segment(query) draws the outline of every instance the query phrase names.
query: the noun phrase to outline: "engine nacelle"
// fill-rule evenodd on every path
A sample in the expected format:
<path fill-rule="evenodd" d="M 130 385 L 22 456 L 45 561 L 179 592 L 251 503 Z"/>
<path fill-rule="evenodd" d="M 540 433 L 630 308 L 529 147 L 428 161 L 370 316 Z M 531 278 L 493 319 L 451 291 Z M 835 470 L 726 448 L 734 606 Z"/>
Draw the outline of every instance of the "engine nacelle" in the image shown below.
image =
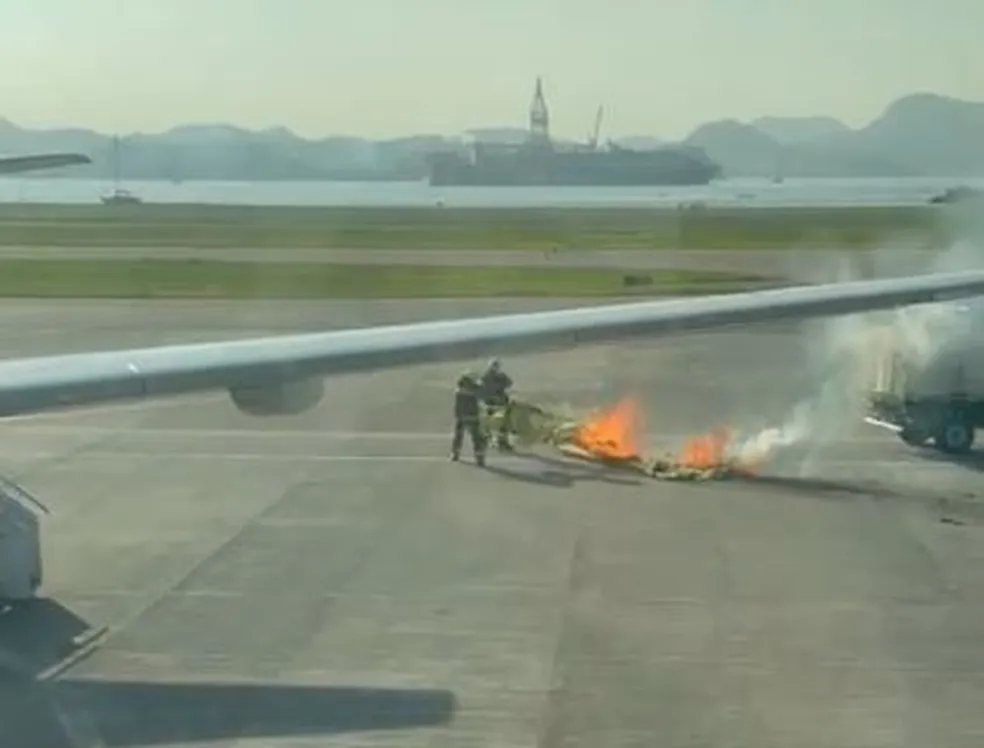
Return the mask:
<path fill-rule="evenodd" d="M 324 395 L 325 388 L 323 379 L 319 378 L 299 381 L 278 383 L 259 386 L 246 386 L 234 388 L 229 391 L 232 401 L 240 411 L 253 416 L 296 415 L 312 409 L 320 402 Z"/>

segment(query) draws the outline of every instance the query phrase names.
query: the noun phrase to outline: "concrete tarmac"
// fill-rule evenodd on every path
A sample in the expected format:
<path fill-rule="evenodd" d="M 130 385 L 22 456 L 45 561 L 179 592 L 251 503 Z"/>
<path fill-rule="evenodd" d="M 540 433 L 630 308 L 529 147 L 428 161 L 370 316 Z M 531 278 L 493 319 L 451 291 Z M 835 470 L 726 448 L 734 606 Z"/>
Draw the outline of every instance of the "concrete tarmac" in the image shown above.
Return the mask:
<path fill-rule="evenodd" d="M 547 453 L 491 457 L 488 469 L 447 462 L 449 385 L 460 367 L 444 365 L 334 379 L 322 406 L 297 418 L 254 419 L 238 413 L 222 394 L 4 421 L 0 468 L 52 509 L 44 524 L 45 600 L 0 617 L 0 648 L 8 675 L 0 681 L 0 728 L 65 746 L 204 744 L 427 746 L 979 746 L 984 735 L 984 675 L 980 464 L 943 462 L 847 419 L 832 442 L 812 455 L 805 478 L 789 466 L 760 481 L 689 485 L 655 482 L 564 460 Z M 654 450 L 718 423 L 770 423 L 818 385 L 806 355 L 818 338 L 815 326 L 798 335 L 787 326 L 506 360 L 522 394 L 589 407 L 634 392 L 643 404 Z M 0 304 L 0 343 L 8 356 L 440 317 L 517 308 L 518 302 L 391 304 Z M 70 640 L 88 630 L 94 639 L 77 650 Z"/>

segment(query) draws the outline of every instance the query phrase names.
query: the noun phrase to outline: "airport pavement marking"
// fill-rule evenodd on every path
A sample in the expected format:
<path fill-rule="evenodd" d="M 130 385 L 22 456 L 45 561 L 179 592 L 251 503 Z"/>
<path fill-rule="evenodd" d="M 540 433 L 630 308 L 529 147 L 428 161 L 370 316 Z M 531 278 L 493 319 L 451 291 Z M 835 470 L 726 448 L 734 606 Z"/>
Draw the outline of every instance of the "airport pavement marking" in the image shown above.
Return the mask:
<path fill-rule="evenodd" d="M 79 650 L 70 654 L 40 673 L 38 679 L 51 680 L 83 661 L 109 643 L 112 638 L 125 630 L 142 616 L 201 565 L 242 534 L 245 529 L 263 515 L 272 505 L 280 501 L 281 496 L 270 503 L 263 503 L 253 511 L 246 514 L 231 533 L 224 537 L 213 547 L 195 556 L 190 565 L 179 572 L 174 579 L 142 604 L 132 610 L 120 620 L 111 625 L 101 626 L 82 642 Z M 311 473 L 304 473 L 304 481 Z"/>
<path fill-rule="evenodd" d="M 88 629 L 73 640 L 73 645 L 77 648 L 62 659 L 54 663 L 37 674 L 36 678 L 40 681 L 46 681 L 53 680 L 63 673 L 80 663 L 96 652 L 107 640 L 111 632 L 110 626 L 102 625 L 94 628 Z"/>
<path fill-rule="evenodd" d="M 116 413 L 130 412 L 153 411 L 208 402 L 216 402 L 227 397 L 225 393 L 209 393 L 207 394 L 195 394 L 188 396 L 177 396 L 160 400 L 119 403 L 108 405 L 16 415 L 0 418 L 0 427 L 5 423 L 42 422 Z"/>
<path fill-rule="evenodd" d="M 27 421 L 20 421 L 21 425 L 11 430 L 20 433 L 43 435 L 121 434 L 125 433 L 159 437 L 209 437 L 255 439 L 295 438 L 337 440 L 447 440 L 450 436 L 450 429 L 438 431 L 405 431 L 286 429 L 240 428 L 226 429 L 183 427 L 100 426 L 80 424 L 75 425 L 39 423 L 35 425 Z M 873 430 L 871 435 L 844 436 L 837 439 L 833 445 L 854 444 L 887 444 L 894 443 L 882 432 Z M 700 435 L 701 430 L 696 428 L 692 431 L 682 432 L 653 432 L 645 436 L 650 439 L 681 441 Z M 0 429 L 4 425 L 0 419 Z"/>
<path fill-rule="evenodd" d="M 70 457 L 84 461 L 105 460 L 119 460 L 122 456 L 129 460 L 241 462 L 300 463 L 362 463 L 448 463 L 448 457 L 444 454 L 338 454 L 304 453 L 274 454 L 259 452 L 183 452 L 110 450 L 88 450 Z M 850 459 L 829 459 L 822 456 L 817 458 L 818 465 L 826 470 L 843 467 L 898 468 L 903 467 L 921 471 L 942 471 L 953 470 L 955 464 L 918 459 L 920 455 L 908 455 L 893 459 L 868 459 L 861 457 Z M 52 459 L 65 456 L 63 452 L 53 451 L 13 449 L 5 453 L 7 457 L 26 459 Z M 492 458 L 494 462 L 515 462 L 544 453 L 530 453 L 497 455 Z M 559 455 L 561 459 L 573 468 L 585 462 Z M 466 448 L 464 463 L 470 464 L 469 452 Z M 80 469 L 80 465 L 74 465 L 72 469 Z M 766 469 L 763 474 L 770 475 Z"/>

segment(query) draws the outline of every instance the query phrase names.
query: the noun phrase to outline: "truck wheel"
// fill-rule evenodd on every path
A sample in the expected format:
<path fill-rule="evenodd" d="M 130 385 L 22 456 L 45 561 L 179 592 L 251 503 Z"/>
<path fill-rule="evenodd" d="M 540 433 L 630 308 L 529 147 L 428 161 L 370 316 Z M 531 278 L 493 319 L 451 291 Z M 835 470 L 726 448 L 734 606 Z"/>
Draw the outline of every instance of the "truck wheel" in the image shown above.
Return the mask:
<path fill-rule="evenodd" d="M 970 451 L 975 436 L 973 427 L 961 415 L 951 415 L 941 425 L 935 437 L 935 445 L 941 451 L 948 454 L 963 454 Z"/>

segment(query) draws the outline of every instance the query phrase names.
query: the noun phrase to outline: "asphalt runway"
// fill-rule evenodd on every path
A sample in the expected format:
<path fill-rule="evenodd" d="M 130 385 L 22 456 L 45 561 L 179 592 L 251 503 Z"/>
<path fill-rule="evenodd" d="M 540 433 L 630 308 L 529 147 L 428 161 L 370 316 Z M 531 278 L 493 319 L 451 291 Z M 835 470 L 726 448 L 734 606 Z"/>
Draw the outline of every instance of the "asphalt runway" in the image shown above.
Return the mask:
<path fill-rule="evenodd" d="M 0 616 L 0 651 L 7 675 L 0 679 L 0 728 L 41 744 L 96 746 L 257 743 L 266 746 L 834 746 L 974 746 L 984 739 L 984 656 L 980 463 L 952 464 L 908 448 L 880 432 L 848 420 L 824 449 L 759 481 L 685 484 L 655 482 L 541 454 L 491 457 L 488 469 L 447 462 L 449 385 L 460 367 L 442 365 L 333 380 L 323 405 L 302 417 L 259 420 L 240 415 L 222 394 L 6 421 L 0 467 L 52 510 L 44 523 L 45 599 L 29 609 Z M 806 364 L 818 330 L 797 333 L 786 326 L 505 360 L 522 393 L 590 407 L 634 392 L 643 404 L 654 450 L 722 422 L 774 422 L 820 383 Z M 0 343 L 8 356 L 397 321 L 517 308 L 518 301 L 348 304 L 1 303 Z M 70 639 L 88 631 L 95 637 L 77 650 Z"/>

